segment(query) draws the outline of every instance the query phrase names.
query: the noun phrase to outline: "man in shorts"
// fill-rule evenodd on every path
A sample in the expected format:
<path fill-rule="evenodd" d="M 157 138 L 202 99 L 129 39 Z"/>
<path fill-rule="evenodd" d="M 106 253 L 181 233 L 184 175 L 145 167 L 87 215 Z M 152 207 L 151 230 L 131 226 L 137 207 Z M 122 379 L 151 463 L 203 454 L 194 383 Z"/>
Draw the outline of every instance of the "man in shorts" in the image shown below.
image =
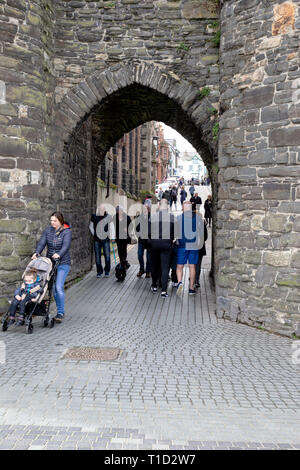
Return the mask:
<path fill-rule="evenodd" d="M 189 263 L 189 294 L 193 296 L 196 292 L 194 284 L 195 284 L 196 266 L 198 262 L 199 254 L 199 249 L 204 245 L 204 223 L 201 215 L 192 212 L 192 205 L 190 201 L 185 201 L 183 204 L 183 213 L 177 218 L 177 225 L 179 233 L 177 241 L 178 246 L 177 261 L 177 269 L 176 271 L 178 280 L 177 289 L 177 294 L 180 295 L 183 290 L 183 285 L 182 281 L 183 275 L 183 268 L 185 264 Z"/>

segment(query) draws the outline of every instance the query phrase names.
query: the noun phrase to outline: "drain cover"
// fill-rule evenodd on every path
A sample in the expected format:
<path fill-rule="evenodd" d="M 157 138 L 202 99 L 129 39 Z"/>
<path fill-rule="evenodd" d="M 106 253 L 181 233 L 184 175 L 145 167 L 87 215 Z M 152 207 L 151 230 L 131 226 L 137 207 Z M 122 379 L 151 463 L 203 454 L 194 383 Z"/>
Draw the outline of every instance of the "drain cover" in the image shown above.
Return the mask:
<path fill-rule="evenodd" d="M 118 359 L 120 355 L 121 350 L 117 348 L 108 348 L 86 347 L 75 347 L 73 348 L 67 349 L 61 358 L 64 359 L 83 360 L 88 361 L 86 360 L 105 361 L 113 361 Z"/>

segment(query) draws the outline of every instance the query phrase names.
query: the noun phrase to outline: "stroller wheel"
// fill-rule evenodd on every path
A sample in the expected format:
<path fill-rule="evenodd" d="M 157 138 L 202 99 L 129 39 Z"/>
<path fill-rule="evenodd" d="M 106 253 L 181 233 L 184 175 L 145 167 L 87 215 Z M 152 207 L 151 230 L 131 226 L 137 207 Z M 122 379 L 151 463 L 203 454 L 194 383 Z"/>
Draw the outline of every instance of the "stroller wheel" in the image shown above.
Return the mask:
<path fill-rule="evenodd" d="M 7 331 L 8 327 L 8 323 L 7 320 L 4 320 L 2 324 L 2 330 L 3 332 Z"/>
<path fill-rule="evenodd" d="M 43 323 L 45 328 L 46 327 L 47 327 L 49 323 L 49 319 L 47 318 L 46 318 Z"/>
<path fill-rule="evenodd" d="M 30 323 L 26 328 L 26 330 L 28 334 L 32 334 L 34 328 L 32 323 Z"/>
<path fill-rule="evenodd" d="M 52 328 L 54 327 L 55 323 L 55 318 L 52 318 L 50 322 L 50 323 L 49 327 Z"/>

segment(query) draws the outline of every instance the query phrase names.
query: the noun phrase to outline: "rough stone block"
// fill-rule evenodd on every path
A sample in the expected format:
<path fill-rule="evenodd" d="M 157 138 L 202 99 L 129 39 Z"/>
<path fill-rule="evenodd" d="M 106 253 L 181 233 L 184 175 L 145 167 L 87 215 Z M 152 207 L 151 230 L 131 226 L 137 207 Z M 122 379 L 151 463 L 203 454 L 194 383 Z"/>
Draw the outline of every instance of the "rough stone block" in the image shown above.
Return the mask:
<path fill-rule="evenodd" d="M 283 105 L 284 106 L 271 106 L 263 108 L 261 112 L 261 119 L 263 123 L 266 122 L 270 122 L 281 121 L 287 119 L 288 119 L 289 112 L 288 107 Z"/>
<path fill-rule="evenodd" d="M 6 313 L 9 307 L 9 303 L 7 298 L 0 298 L 0 313 Z"/>
<path fill-rule="evenodd" d="M 15 248 L 15 253 L 20 256 L 27 256 L 31 255 L 34 251 L 34 250 L 36 243 L 36 238 L 29 235 L 18 235 L 15 240 L 14 242 Z"/>
<path fill-rule="evenodd" d="M 213 2 L 210 0 L 186 0 L 183 2 L 182 11 L 183 17 L 187 19 L 193 19 L 218 18 L 218 6 L 217 2 Z"/>
<path fill-rule="evenodd" d="M 300 269 L 300 253 L 294 253 L 291 260 L 291 265 L 292 267 Z"/>
<path fill-rule="evenodd" d="M 22 280 L 22 277 L 23 271 L 17 270 L 15 271 L 4 271 L 0 272 L 0 281 L 4 283 L 8 283 L 9 284 L 17 282 Z"/>
<path fill-rule="evenodd" d="M 25 140 L 21 139 L 15 139 L 4 136 L 0 136 L 0 155 L 5 156 L 11 156 L 15 157 L 20 156 L 26 156 L 27 154 L 27 144 Z"/>
<path fill-rule="evenodd" d="M 0 233 L 20 233 L 24 231 L 26 227 L 26 223 L 24 220 L 14 219 L 6 219 L 4 220 L 0 220 Z"/>
<path fill-rule="evenodd" d="M 286 233 L 291 231 L 293 223 L 289 221 L 289 217 L 284 215 L 278 214 L 270 214 L 263 219 L 263 223 L 262 223 L 264 231 L 275 232 Z"/>
<path fill-rule="evenodd" d="M 272 104 L 274 95 L 274 86 L 263 86 L 254 89 L 246 90 L 244 93 L 244 98 L 243 103 L 246 108 L 258 108 L 267 106 Z"/>
<path fill-rule="evenodd" d="M 24 198 L 37 198 L 39 194 L 40 186 L 39 184 L 31 184 L 27 185 L 24 185 L 22 190 Z"/>
<path fill-rule="evenodd" d="M 260 265 L 262 256 L 261 252 L 257 251 L 252 251 L 249 250 L 245 251 L 244 259 L 245 263 L 249 264 Z"/>
<path fill-rule="evenodd" d="M 2 235 L 1 237 L 0 235 L 0 256 L 8 256 L 12 254 L 13 250 L 13 244 L 11 239 L 6 236 Z"/>
<path fill-rule="evenodd" d="M 19 267 L 19 258 L 16 256 L 11 256 L 1 257 L 0 255 L 0 270 L 6 270 L 8 271 L 16 269 Z"/>
<path fill-rule="evenodd" d="M 265 200 L 289 200 L 291 195 L 291 187 L 289 184 L 271 183 L 265 183 L 267 184 L 263 184 L 263 196 Z"/>
<path fill-rule="evenodd" d="M 276 267 L 285 267 L 290 265 L 291 254 L 290 252 L 278 251 L 279 252 L 273 251 L 275 252 L 265 252 L 263 256 L 263 262 L 266 264 Z"/>
<path fill-rule="evenodd" d="M 258 287 L 262 287 L 266 285 L 270 285 L 269 286 L 273 284 L 275 280 L 277 272 L 275 268 L 270 266 L 262 265 L 257 270 L 255 276 L 255 280 L 256 282 Z"/>
<path fill-rule="evenodd" d="M 228 288 L 234 288 L 236 284 L 236 280 L 235 278 L 228 275 L 223 275 L 221 274 L 217 276 L 217 283 L 219 287 Z"/>
<path fill-rule="evenodd" d="M 300 232 L 300 216 L 296 216 L 298 217 L 295 217 L 293 228 L 294 231 L 296 232 Z"/>
<path fill-rule="evenodd" d="M 279 273 L 276 279 L 276 284 L 280 286 L 284 286 L 292 288 L 300 288 L 300 274 L 294 273 Z"/>
<path fill-rule="evenodd" d="M 286 128 L 274 129 L 270 130 L 269 137 L 269 143 L 270 147 L 279 147 L 296 146 L 300 146 L 300 127 L 292 127 L 290 128 Z"/>
<path fill-rule="evenodd" d="M 300 248 L 300 237 L 298 233 L 289 233 L 281 236 L 280 241 L 280 246 L 283 248 Z"/>

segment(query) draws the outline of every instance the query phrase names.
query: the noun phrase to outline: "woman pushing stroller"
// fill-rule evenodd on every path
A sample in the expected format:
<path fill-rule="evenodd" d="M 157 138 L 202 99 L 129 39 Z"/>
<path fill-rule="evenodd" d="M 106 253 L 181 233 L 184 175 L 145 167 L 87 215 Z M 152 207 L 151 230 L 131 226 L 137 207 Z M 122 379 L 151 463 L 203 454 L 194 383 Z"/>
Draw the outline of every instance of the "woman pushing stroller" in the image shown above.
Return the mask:
<path fill-rule="evenodd" d="M 41 254 L 45 247 L 47 247 L 47 258 L 51 258 L 55 261 L 60 261 L 57 270 L 56 281 L 53 287 L 53 293 L 57 308 L 57 314 L 55 318 L 56 322 L 62 323 L 64 316 L 64 284 L 71 267 L 70 249 L 72 234 L 71 229 L 69 224 L 65 222 L 63 215 L 59 212 L 54 212 L 50 218 L 50 222 L 51 226 L 45 229 L 37 245 L 35 252 L 32 257 L 32 259 L 36 259 Z"/>

